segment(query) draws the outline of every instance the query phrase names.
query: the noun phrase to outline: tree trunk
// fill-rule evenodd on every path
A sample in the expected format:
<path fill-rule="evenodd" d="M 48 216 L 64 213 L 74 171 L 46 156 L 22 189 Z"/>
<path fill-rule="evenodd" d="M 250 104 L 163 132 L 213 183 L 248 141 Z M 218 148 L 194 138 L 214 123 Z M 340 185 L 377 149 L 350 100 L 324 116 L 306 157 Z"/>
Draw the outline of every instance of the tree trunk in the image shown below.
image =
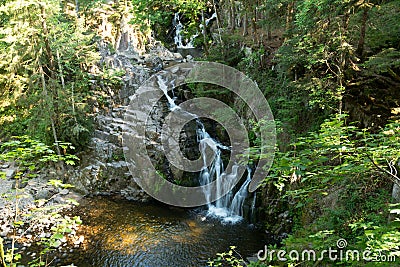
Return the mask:
<path fill-rule="evenodd" d="M 51 50 L 49 35 L 46 19 L 47 17 L 45 8 L 42 3 L 41 7 L 42 23 L 43 40 L 45 45 L 45 53 L 48 61 L 48 65 L 46 69 L 48 70 L 48 75 L 53 82 L 56 78 L 56 72 L 57 72 L 55 64 L 54 56 Z M 55 132 L 56 127 L 58 124 L 58 119 L 59 109 L 58 104 L 59 96 L 57 87 L 56 85 L 50 89 L 52 94 L 51 96 L 53 104 L 53 113 L 50 113 L 53 133 L 57 148 L 57 151 L 60 156 L 57 140 Z M 44 70 L 43 72 L 43 67 L 39 62 L 40 66 L 40 69 L 42 77 L 42 80 L 44 87 L 43 89 L 47 92 L 45 81 Z M 38 61 L 40 62 L 40 57 Z M 52 114 L 55 114 L 53 117 Z"/>
<path fill-rule="evenodd" d="M 49 68 L 48 66 L 49 72 L 49 74 L 51 78 L 54 78 L 55 65 L 54 64 L 54 59 L 53 55 L 51 51 L 50 43 L 48 35 L 48 30 L 46 20 L 46 14 L 45 9 L 43 5 L 41 5 L 42 25 L 43 36 L 43 40 L 45 44 L 45 49 L 47 58 L 49 62 Z"/>
<path fill-rule="evenodd" d="M 220 15 L 218 11 L 214 0 L 212 2 L 214 10 L 214 11 L 216 14 L 216 19 L 217 25 L 219 36 L 220 42 L 223 47 L 223 41 L 221 35 L 221 20 Z"/>
<path fill-rule="evenodd" d="M 272 38 L 272 32 L 271 27 L 269 24 L 267 27 L 267 40 L 271 40 Z"/>
<path fill-rule="evenodd" d="M 244 36 L 248 35 L 247 22 L 248 18 L 247 17 L 247 12 L 245 12 L 243 19 L 243 36 Z"/>
<path fill-rule="evenodd" d="M 364 46 L 365 40 L 366 28 L 368 17 L 368 13 L 369 9 L 368 8 L 364 8 L 363 15 L 361 23 L 360 33 L 360 37 L 358 43 L 356 51 L 356 53 L 360 58 L 362 62 L 363 60 Z"/>
<path fill-rule="evenodd" d="M 285 30 L 287 34 L 290 30 L 292 26 L 291 25 L 293 20 L 294 6 L 294 1 L 293 1 L 289 3 L 288 4 L 286 14 L 286 19 Z M 286 41 L 288 37 L 285 37 L 285 41 Z"/>
<path fill-rule="evenodd" d="M 62 85 L 62 89 L 65 90 L 65 83 L 63 71 L 60 57 L 59 52 L 57 49 L 56 53 L 58 65 L 59 72 L 61 84 Z"/>
<path fill-rule="evenodd" d="M 121 28 L 122 24 L 123 14 L 119 14 L 119 19 L 117 24 L 116 22 L 116 33 L 114 47 L 115 50 L 118 51 L 120 44 L 122 36 L 122 30 Z"/>
<path fill-rule="evenodd" d="M 56 147 L 57 153 L 60 157 L 61 153 L 61 152 L 59 147 L 55 124 L 52 113 L 49 107 L 48 106 L 48 111 L 50 119 L 53 136 Z M 40 63 L 39 64 L 39 70 L 41 74 L 42 86 L 44 96 L 48 96 L 46 82 L 43 69 Z"/>
<path fill-rule="evenodd" d="M 236 16 L 235 7 L 235 2 L 236 1 L 232 0 L 230 2 L 231 6 L 230 4 L 230 20 L 231 28 L 232 34 L 236 28 L 236 24 L 235 20 Z"/>
<path fill-rule="evenodd" d="M 398 183 L 394 183 L 393 186 L 392 193 L 392 197 L 395 203 L 400 203 L 400 185 L 399 187 Z"/>
<path fill-rule="evenodd" d="M 4 251 L 3 238 L 0 237 L 0 266 L 3 267 L 7 267 L 5 260 L 5 255 Z"/>
<path fill-rule="evenodd" d="M 201 22 L 203 26 L 202 32 L 203 36 L 203 42 L 204 52 L 207 56 L 208 52 L 207 37 L 206 24 L 203 10 L 202 12 L 202 22 Z"/>
<path fill-rule="evenodd" d="M 253 17 L 251 21 L 252 22 L 252 26 L 253 40 L 255 44 L 258 40 L 257 35 L 257 14 L 256 9 L 253 5 L 254 10 L 253 13 Z"/>
<path fill-rule="evenodd" d="M 395 180 L 393 184 L 392 191 L 392 195 L 391 193 L 393 204 L 395 204 L 400 203 L 400 180 L 398 176 L 396 174 Z M 390 213 L 388 218 L 389 222 L 392 221 L 394 221 L 396 218 L 395 214 Z M 398 163 L 399 169 L 400 167 L 400 161 L 399 159 Z"/>

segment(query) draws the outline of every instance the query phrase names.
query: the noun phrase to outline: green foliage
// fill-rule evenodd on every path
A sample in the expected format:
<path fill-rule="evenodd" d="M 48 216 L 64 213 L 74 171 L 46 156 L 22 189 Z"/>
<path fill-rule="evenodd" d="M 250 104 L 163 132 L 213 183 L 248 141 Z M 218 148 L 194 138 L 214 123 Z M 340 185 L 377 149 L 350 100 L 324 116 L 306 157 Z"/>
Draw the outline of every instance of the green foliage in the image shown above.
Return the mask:
<path fill-rule="evenodd" d="M 279 29 L 283 27 L 285 23 L 285 14 L 288 7 L 289 1 L 288 1 L 287 1 L 265 0 L 267 1 L 262 1 L 258 7 L 265 15 L 265 19 L 260 21 L 261 26 L 266 26 L 267 30 Z"/>
<path fill-rule="evenodd" d="M 381 132 L 374 134 L 370 133 L 365 130 L 360 130 L 354 126 L 349 126 L 345 125 L 345 115 L 341 115 L 326 121 L 322 124 L 319 133 L 311 133 L 305 137 L 299 137 L 296 142 L 292 144 L 293 150 L 281 154 L 277 157 L 272 173 L 273 178 L 278 177 L 288 182 L 299 182 L 309 188 L 316 194 L 315 185 L 322 195 L 328 187 L 338 183 L 346 182 L 346 177 L 351 177 L 370 174 L 380 170 L 375 168 L 379 165 L 385 168 L 386 162 L 397 162 L 399 155 L 399 126 L 398 122 L 389 123 Z M 303 185 L 301 190 L 288 191 L 287 194 L 294 198 L 301 197 L 308 198 L 308 192 Z"/>
<path fill-rule="evenodd" d="M 340 229 L 330 230 L 314 230 L 314 234 L 309 231 L 304 231 L 300 235 L 299 231 L 285 239 L 283 249 L 287 251 L 295 250 L 301 252 L 306 249 L 313 249 L 319 258 L 321 252 L 329 248 L 337 249 L 337 241 L 344 237 L 347 243 L 343 253 L 345 255 L 346 251 L 358 251 L 360 255 L 359 259 L 350 257 L 335 261 L 331 261 L 326 254 L 324 259 L 319 260 L 321 264 L 329 264 L 332 266 L 340 265 L 351 266 L 393 266 L 399 262 L 399 256 L 398 249 L 400 245 L 399 222 L 398 216 L 395 220 L 388 223 L 378 223 L 362 219 L 348 224 L 349 234 L 339 233 Z M 362 257 L 364 251 L 369 251 L 368 257 L 372 260 L 367 263 Z M 310 266 L 314 263 L 312 262 L 295 263 L 301 266 Z M 322 217 L 319 227 L 326 227 L 327 225 L 322 222 Z M 347 219 L 351 218 L 352 214 L 348 215 Z M 292 260 L 288 262 L 297 262 Z"/>
<path fill-rule="evenodd" d="M 400 48 L 400 37 L 398 33 L 400 32 L 400 26 L 398 22 L 400 19 L 400 0 L 395 0 L 393 1 L 381 1 L 380 6 L 376 5 L 371 9 L 370 16 L 370 20 L 371 26 L 367 28 L 366 35 L 366 41 L 371 50 L 372 53 L 378 53 L 384 49 L 393 48 L 399 50 Z M 379 2 L 378 0 L 373 2 Z"/>
<path fill-rule="evenodd" d="M 342 99 L 346 92 L 347 88 L 358 75 L 363 72 L 363 68 L 368 68 L 368 76 L 380 73 L 389 73 L 394 79 L 398 80 L 398 71 L 395 67 L 398 57 L 397 49 L 399 41 L 398 26 L 394 21 L 398 17 L 399 1 L 393 1 L 382 2 L 377 1 L 300 1 L 297 8 L 293 27 L 288 38 L 277 54 L 279 69 L 292 79 L 296 87 L 310 93 L 309 104 L 333 111 L 342 111 Z M 369 59 L 367 64 L 361 64 L 364 55 L 368 55 Z M 367 13 L 367 21 L 363 21 L 363 16 Z M 362 27 L 366 28 L 365 37 L 362 32 Z"/>
<path fill-rule="evenodd" d="M 357 247 L 370 250 L 374 252 L 375 256 L 384 253 L 387 255 L 395 255 L 398 259 L 400 256 L 399 250 L 400 244 L 400 235 L 399 231 L 400 225 L 400 217 L 397 215 L 399 214 L 394 208 L 389 208 L 390 213 L 396 214 L 395 219 L 388 223 L 378 223 L 371 221 L 357 221 L 349 225 L 351 229 L 356 235 L 356 241 Z M 390 205 L 393 207 L 399 206 L 399 203 L 394 205 Z"/>
<path fill-rule="evenodd" d="M 282 131 L 279 134 L 278 142 L 281 147 L 288 145 L 292 141 L 294 137 L 305 133 L 310 130 L 314 130 L 329 114 L 326 110 L 323 110 L 318 107 L 309 105 L 310 95 L 292 82 L 286 77 L 282 75 L 276 70 L 271 70 L 263 68 L 263 58 L 267 57 L 268 53 L 263 46 L 242 59 L 238 65 L 238 68 L 246 73 L 252 79 L 257 82 L 259 88 L 264 94 L 268 100 L 275 119 L 281 122 Z"/>
<path fill-rule="evenodd" d="M 222 63 L 228 65 L 232 67 L 236 67 L 239 63 L 245 56 L 243 49 L 242 43 L 243 41 L 241 36 L 236 34 L 221 34 L 222 43 L 217 43 L 210 47 L 207 55 L 205 56 L 205 60 L 213 62 L 217 62 Z"/>
<path fill-rule="evenodd" d="M 192 93 L 197 97 L 210 97 L 226 102 L 223 100 L 231 99 L 232 92 L 229 90 L 223 87 L 216 85 L 207 84 L 201 83 L 190 83 L 192 84 L 188 84 L 188 86 Z"/>
<path fill-rule="evenodd" d="M 154 0 L 132 0 L 132 10 L 135 16 L 132 23 L 140 25 L 142 31 L 146 32 L 151 30 L 155 33 L 156 37 L 164 40 L 170 37 L 165 29 L 171 28 L 174 15 L 174 13 L 179 12 L 182 22 L 184 19 L 186 28 L 182 35 L 186 36 L 190 36 L 199 31 L 198 26 L 200 24 L 201 12 L 205 10 L 207 3 L 206 1 L 185 0 L 170 0 L 166 1 Z"/>
<path fill-rule="evenodd" d="M 366 61 L 364 65 L 367 69 L 369 71 L 373 73 L 379 73 L 379 74 L 388 72 L 393 75 L 393 69 L 400 68 L 400 62 L 399 60 L 400 56 L 400 52 L 393 48 L 388 48 L 371 57 Z"/>
<path fill-rule="evenodd" d="M 266 266 L 266 265 L 256 262 L 254 262 L 246 263 L 239 253 L 236 251 L 236 247 L 235 246 L 231 246 L 228 252 L 217 253 L 217 257 L 208 261 L 208 265 L 206 266 L 227 267 L 245 267 L 243 266 L 250 267 L 262 267 Z"/>
<path fill-rule="evenodd" d="M 75 21 L 62 12 L 58 1 L 25 1 L 21 0 L 5 2 L 0 8 L 0 16 L 6 17 L 8 21 L 0 31 L 0 44 L 4 48 L 0 50 L 0 79 L 1 93 L 0 112 L 2 116 L 0 123 L 3 129 L 2 138 L 17 135 L 28 134 L 45 141 L 49 144 L 55 142 L 53 128 L 60 139 L 70 142 L 79 148 L 86 144 L 90 135 L 92 122 L 86 115 L 89 107 L 85 104 L 89 89 L 89 77 L 87 72 L 99 59 L 92 35 L 79 19 Z"/>
<path fill-rule="evenodd" d="M 67 143 L 60 143 L 59 145 L 65 154 L 61 155 L 57 155 L 51 147 L 37 140 L 33 139 L 28 136 L 21 136 L 19 137 L 15 137 L 10 141 L 2 143 L 0 147 L 1 152 L 0 157 L 0 161 L 15 162 L 18 168 L 18 172 L 15 178 L 26 177 L 32 177 L 39 168 L 45 166 L 49 163 L 63 161 L 68 165 L 75 165 L 79 158 L 66 152 L 75 148 Z"/>
<path fill-rule="evenodd" d="M 399 226 L 398 218 L 388 221 L 391 186 L 398 180 L 395 164 L 399 161 L 400 127 L 399 121 L 390 122 L 378 132 L 372 134 L 366 130 L 361 130 L 354 126 L 346 125 L 346 115 L 340 115 L 325 121 L 318 132 L 312 132 L 304 137 L 300 137 L 292 145 L 292 150 L 285 152 L 279 152 L 276 156 L 270 175 L 266 178 L 265 183 L 272 183 L 283 193 L 283 197 L 291 204 L 291 212 L 295 218 L 295 229 L 293 234 L 284 241 L 286 251 L 294 249 L 301 250 L 307 248 L 322 250 L 330 246 L 334 247 L 336 241 L 340 238 L 345 238 L 351 245 L 350 249 L 370 249 L 375 257 L 380 254 L 394 255 L 400 244 Z"/>
<path fill-rule="evenodd" d="M 279 147 L 270 175 L 265 179 L 265 185 L 273 184 L 286 202 L 292 204 L 290 212 L 294 219 L 294 231 L 284 243 L 287 248 L 323 248 L 334 243 L 340 237 L 345 237 L 353 247 L 393 253 L 399 246 L 398 207 L 389 207 L 391 185 L 398 177 L 400 123 L 395 120 L 373 133 L 353 126 L 343 114 L 345 96 L 359 96 L 381 88 L 373 83 L 371 88 L 360 86 L 365 81 L 384 81 L 384 87 L 398 88 L 400 79 L 399 1 L 281 0 L 260 1 L 226 1 L 219 6 L 228 5 L 219 14 L 235 12 L 251 21 L 258 30 L 252 41 L 238 33 L 229 33 L 227 28 L 218 29 L 217 41 L 211 42 L 206 59 L 239 68 L 255 81 L 268 99 L 275 116 L 280 122 Z M 116 89 L 121 85 L 121 73 L 103 69 L 99 75 L 87 75 L 98 59 L 95 34 L 86 25 L 95 7 L 100 7 L 103 1 L 79 0 L 81 20 L 66 12 L 71 3 L 48 0 L 0 1 L 0 115 L 1 139 L 10 140 L 2 144 L 0 160 L 16 162 L 18 169 L 16 180 L 32 178 L 41 166 L 62 161 L 73 166 L 78 159 L 68 154 L 71 147 L 68 143 L 57 143 L 63 152 L 59 156 L 53 151 L 54 135 L 80 149 L 85 147 L 93 129 L 88 101 L 93 95 L 93 84 Z M 113 6 L 116 11 L 108 18 L 117 22 L 123 12 L 133 12 L 135 22 L 146 34 L 152 30 L 156 38 L 171 39 L 173 13 L 179 12 L 187 37 L 199 31 L 201 12 L 213 10 L 213 1 L 175 0 L 132 0 L 131 4 L 115 2 Z M 240 113 L 244 111 L 228 90 L 219 87 L 197 84 L 188 86 L 196 96 L 208 96 L 233 104 Z M 52 229 L 52 237 L 41 241 L 45 248 L 57 247 L 69 231 L 66 225 L 75 223 L 73 218 L 65 218 L 55 215 L 60 226 Z M 219 254 L 217 259 L 210 261 L 211 266 L 241 266 L 246 264 L 232 247 L 229 252 Z M 276 30 L 277 35 L 284 27 L 286 32 L 281 37 L 284 43 L 276 52 L 269 40 L 257 38 Z M 248 125 L 254 128 L 250 134 L 254 155 L 260 150 L 256 132 L 263 131 L 264 125 L 260 122 Z M 98 103 L 104 107 L 110 105 L 107 94 L 97 96 Z M 6 256 L 15 263 L 21 255 L 13 251 Z M 49 184 L 62 188 L 70 187 L 57 180 L 50 180 Z M 364 43 L 359 51 L 363 27 L 366 31 Z M 22 221 L 14 220 L 14 227 L 23 227 Z M 398 106 L 398 98 L 389 100 Z M 17 138 L 10 137 L 24 134 L 30 135 Z M 32 264 L 43 265 L 42 259 Z M 97 18 L 91 18 L 95 28 Z M 321 122 L 332 114 L 331 119 Z M 115 161 L 121 157 L 114 154 Z M 365 13 L 368 19 L 363 22 Z"/>
<path fill-rule="evenodd" d="M 67 143 L 58 143 L 59 147 L 63 150 L 63 155 L 57 155 L 51 147 L 41 142 L 26 136 L 20 137 L 15 137 L 10 141 L 2 143 L 0 149 L 0 162 L 12 162 L 17 167 L 15 188 L 13 193 L 6 204 L 11 204 L 14 200 L 14 207 L 15 213 L 13 221 L 9 222 L 13 228 L 12 244 L 11 248 L 4 249 L 2 239 L 0 239 L 0 261 L 4 263 L 6 267 L 15 267 L 20 260 L 25 256 L 20 249 L 15 247 L 15 243 L 23 239 L 25 234 L 30 230 L 35 228 L 39 231 L 42 231 L 41 238 L 37 243 L 41 246 L 41 251 L 37 258 L 30 262 L 29 266 L 33 267 L 40 266 L 48 266 L 48 252 L 58 247 L 67 242 L 66 235 L 71 234 L 81 222 L 78 216 L 71 218 L 65 215 L 61 215 L 61 211 L 65 208 L 69 208 L 73 205 L 77 205 L 76 201 L 67 201 L 67 204 L 53 205 L 48 205 L 50 200 L 42 199 L 37 200 L 36 208 L 20 211 L 19 203 L 19 199 L 24 196 L 24 189 L 19 188 L 19 184 L 37 176 L 39 168 L 52 163 L 56 163 L 62 161 L 69 165 L 74 165 L 77 160 L 79 160 L 76 156 L 68 154 L 67 151 L 75 148 Z M 66 189 L 74 186 L 62 183 L 60 180 L 49 180 L 47 184 L 56 188 Z M 41 225 L 42 222 L 51 222 L 50 229 L 44 229 Z M 45 234 L 48 231 L 52 234 L 47 238 Z"/>

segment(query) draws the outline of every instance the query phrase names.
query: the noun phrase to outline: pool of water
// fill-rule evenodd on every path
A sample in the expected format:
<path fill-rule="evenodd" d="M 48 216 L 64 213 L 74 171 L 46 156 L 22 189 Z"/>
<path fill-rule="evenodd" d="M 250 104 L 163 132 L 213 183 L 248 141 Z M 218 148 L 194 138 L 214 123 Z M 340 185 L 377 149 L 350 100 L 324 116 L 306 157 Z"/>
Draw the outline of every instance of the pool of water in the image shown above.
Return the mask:
<path fill-rule="evenodd" d="M 81 216 L 83 223 L 78 234 L 86 237 L 82 248 L 76 250 L 66 258 L 62 259 L 61 265 L 73 263 L 77 266 L 115 267 L 119 266 L 123 267 L 144 266 L 154 267 L 207 266 L 208 258 L 215 258 L 216 253 L 227 251 L 230 246 L 235 246 L 243 258 L 253 255 L 267 244 L 267 238 L 263 233 L 246 223 L 234 224 L 223 224 L 215 219 L 206 218 L 202 212 L 166 206 L 158 203 L 144 204 L 103 197 L 97 197 L 83 200 L 76 213 Z"/>

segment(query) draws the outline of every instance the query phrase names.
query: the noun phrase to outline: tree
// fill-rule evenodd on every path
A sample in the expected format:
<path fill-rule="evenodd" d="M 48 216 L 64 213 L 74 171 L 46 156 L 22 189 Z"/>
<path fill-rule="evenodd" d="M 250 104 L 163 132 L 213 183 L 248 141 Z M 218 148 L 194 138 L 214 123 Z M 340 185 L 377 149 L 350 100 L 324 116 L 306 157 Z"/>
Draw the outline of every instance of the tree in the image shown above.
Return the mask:
<path fill-rule="evenodd" d="M 166 29 L 173 28 L 172 22 L 175 13 L 179 13 L 180 20 L 184 21 L 186 28 L 185 30 L 187 35 L 194 35 L 195 33 L 200 31 L 200 26 L 202 21 L 201 17 L 207 6 L 211 8 L 213 3 L 206 1 L 189 0 L 185 1 L 179 0 L 169 0 L 165 1 L 157 0 L 132 0 L 132 5 L 130 9 L 134 16 L 133 23 L 141 26 L 142 31 L 146 32 L 150 30 L 154 32 L 156 38 L 168 39 L 167 37 L 171 38 L 171 32 L 168 34 Z"/>
<path fill-rule="evenodd" d="M 0 31 L 1 40 L 0 81 L 3 96 L 2 111 L 5 118 L 1 123 L 5 129 L 3 135 L 19 135 L 27 132 L 49 143 L 57 142 L 61 139 L 69 140 L 77 145 L 81 145 L 85 142 L 89 125 L 86 118 L 77 114 L 86 112 L 77 108 L 75 104 L 82 101 L 88 89 L 87 78 L 87 70 L 99 59 L 95 52 L 91 34 L 86 33 L 81 20 L 71 17 L 64 13 L 58 1 L 49 0 L 41 1 L 34 1 L 19 0 L 6 2 L 0 7 L 0 15 L 6 20 Z M 76 142 L 81 139 L 82 143 Z M 69 129 L 65 129 L 67 124 Z"/>

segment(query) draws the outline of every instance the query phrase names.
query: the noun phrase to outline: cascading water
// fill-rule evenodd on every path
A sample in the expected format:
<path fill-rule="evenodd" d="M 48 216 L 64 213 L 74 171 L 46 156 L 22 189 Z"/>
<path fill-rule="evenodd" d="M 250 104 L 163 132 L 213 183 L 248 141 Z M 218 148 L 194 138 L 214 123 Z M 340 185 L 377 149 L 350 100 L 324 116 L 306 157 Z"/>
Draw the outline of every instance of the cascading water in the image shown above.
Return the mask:
<path fill-rule="evenodd" d="M 254 193 L 252 202 L 251 206 L 251 210 L 250 215 L 251 213 L 250 220 L 252 223 L 255 219 L 255 215 L 256 199 L 256 193 Z"/>
<path fill-rule="evenodd" d="M 230 211 L 232 215 L 236 215 L 243 216 L 243 205 L 246 198 L 248 194 L 248 189 L 247 191 L 248 186 L 251 181 L 251 172 L 249 167 L 248 170 L 248 175 L 246 180 L 242 185 L 238 191 L 235 195 L 233 199 L 230 207 Z"/>
<path fill-rule="evenodd" d="M 190 37 L 188 41 L 187 39 L 185 45 L 184 42 L 182 32 L 184 29 L 184 25 L 181 23 L 179 13 L 175 13 L 174 16 L 173 21 L 173 25 L 175 29 L 175 31 L 174 42 L 178 49 L 179 48 L 184 49 L 195 48 L 194 43 L 194 39 L 200 35 L 198 32 Z M 207 19 L 203 19 L 205 18 L 203 16 L 201 21 L 203 21 L 204 20 L 206 26 L 208 26 L 211 21 L 217 18 L 217 14 L 213 13 L 211 17 Z M 201 30 L 203 34 L 204 32 L 204 27 L 203 23 L 200 23 L 199 27 Z"/>
<path fill-rule="evenodd" d="M 205 21 L 206 26 L 210 25 L 209 24 L 212 20 L 217 18 L 217 13 L 213 13 L 211 17 L 205 20 Z"/>
<path fill-rule="evenodd" d="M 169 107 L 170 110 L 173 111 L 180 108 L 175 104 L 175 102 L 168 94 L 168 87 L 159 75 L 158 78 L 158 83 L 159 87 L 163 92 L 163 93 L 167 99 Z"/>
<path fill-rule="evenodd" d="M 228 174 L 225 171 L 223 162 L 221 158 L 221 150 L 229 150 L 229 147 L 223 145 L 212 138 L 206 131 L 202 122 L 197 118 L 197 140 L 200 145 L 201 155 L 203 159 L 203 167 L 199 177 L 200 185 L 205 185 L 212 182 L 214 179 L 220 181 L 222 176 L 226 176 L 227 180 L 230 181 L 235 180 L 239 166 L 234 164 L 232 167 L 232 172 Z M 235 223 L 241 221 L 243 218 L 243 208 L 244 202 L 248 194 L 248 186 L 251 180 L 251 171 L 249 167 L 247 169 L 248 174 L 246 181 L 242 184 L 240 188 L 232 198 L 232 191 L 222 196 L 222 192 L 227 192 L 230 186 L 230 183 L 217 183 L 217 200 L 213 203 L 208 204 L 208 211 L 207 216 L 216 217 L 221 218 L 223 222 Z M 207 147 L 211 148 L 214 153 L 214 158 L 209 168 L 207 165 L 206 153 L 205 151 Z M 209 199 L 211 192 L 204 190 L 204 193 L 207 199 Z"/>
<path fill-rule="evenodd" d="M 194 43 L 193 45 L 194 37 L 195 39 L 198 35 L 198 34 L 191 36 L 190 40 L 185 44 L 184 45 L 182 34 L 183 29 L 184 31 L 184 27 L 180 20 L 179 13 L 175 13 L 173 21 L 173 26 L 175 27 L 175 31 L 174 42 L 178 49 L 179 48 L 186 49 L 190 48 L 194 48 Z"/>
<path fill-rule="evenodd" d="M 194 117 L 197 123 L 197 141 L 199 144 L 201 156 L 203 160 L 203 166 L 199 175 L 199 182 L 201 186 L 206 185 L 215 180 L 222 181 L 222 177 L 226 178 L 225 181 L 233 181 L 237 179 L 239 165 L 233 165 L 231 173 L 226 173 L 221 155 L 223 150 L 230 150 L 230 147 L 224 146 L 216 140 L 212 138 L 205 128 L 204 125 L 198 117 L 194 114 L 186 112 Z M 232 190 L 228 190 L 232 185 L 228 183 L 217 183 L 217 200 L 213 203 L 208 203 L 208 209 L 207 216 L 221 218 L 224 223 L 236 223 L 242 220 L 244 215 L 243 206 L 248 193 L 248 187 L 251 180 L 251 171 L 250 167 L 247 167 L 247 177 L 245 181 L 234 196 Z M 168 87 L 160 76 L 158 76 L 158 84 L 167 99 L 170 111 L 181 109 L 168 94 Z M 207 164 L 207 156 L 206 149 L 210 148 L 214 154 L 213 160 L 211 164 Z M 203 191 L 207 200 L 209 200 L 211 195 L 211 188 L 208 188 L 208 192 L 205 186 Z M 223 196 L 223 192 L 230 192 L 224 195 Z"/>

